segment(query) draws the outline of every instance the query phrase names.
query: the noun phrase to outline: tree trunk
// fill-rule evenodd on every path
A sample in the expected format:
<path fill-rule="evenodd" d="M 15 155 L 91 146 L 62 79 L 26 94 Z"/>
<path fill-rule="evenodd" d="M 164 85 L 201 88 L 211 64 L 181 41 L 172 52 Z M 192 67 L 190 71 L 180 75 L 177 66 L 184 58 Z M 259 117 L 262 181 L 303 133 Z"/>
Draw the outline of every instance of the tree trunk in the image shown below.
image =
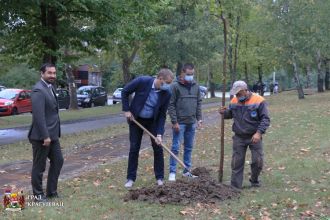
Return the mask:
<path fill-rule="evenodd" d="M 318 69 L 317 84 L 318 92 L 324 92 L 324 76 L 322 72 L 322 60 L 320 52 L 320 50 L 318 50 L 317 55 L 317 63 L 318 61 L 317 68 Z"/>
<path fill-rule="evenodd" d="M 258 73 L 259 81 L 258 86 L 259 84 L 258 88 L 258 92 L 262 97 L 264 94 L 264 85 L 262 79 L 262 74 L 263 76 L 262 69 L 262 64 L 259 64 L 258 67 Z"/>
<path fill-rule="evenodd" d="M 226 83 L 226 80 L 227 60 L 227 20 L 224 15 L 222 10 L 221 15 L 221 19 L 223 23 L 223 27 L 224 45 L 224 50 L 222 66 L 223 66 L 223 76 L 222 101 L 222 106 L 225 106 Z M 219 182 L 222 182 L 223 178 L 223 174 L 224 156 L 224 138 L 225 132 L 224 134 L 225 123 L 224 116 L 222 113 L 221 118 L 221 123 L 220 142 L 220 155 L 219 174 Z M 218 0 L 220 6 L 223 11 L 222 5 L 220 0 Z"/>
<path fill-rule="evenodd" d="M 298 98 L 300 99 L 304 99 L 304 94 L 302 86 L 300 82 L 299 75 L 296 62 L 295 63 L 295 59 L 293 59 L 293 64 L 294 76 L 294 80 L 296 84 L 296 88 L 298 93 Z"/>
<path fill-rule="evenodd" d="M 176 76 L 180 76 L 183 66 L 183 63 L 180 61 L 178 61 L 177 64 L 176 72 Z"/>
<path fill-rule="evenodd" d="M 235 46 L 234 51 L 234 55 L 233 72 L 233 81 L 231 82 L 235 82 L 237 79 L 237 69 L 238 55 L 239 39 L 239 34 L 240 20 L 240 16 L 237 16 L 236 31 Z"/>
<path fill-rule="evenodd" d="M 122 55 L 122 66 L 123 76 L 124 82 L 125 84 L 132 80 L 133 77 L 130 71 L 130 66 L 132 63 L 134 59 L 139 48 L 139 46 L 137 43 L 134 47 L 132 52 L 130 56 L 129 57 L 127 52 L 124 52 Z"/>
<path fill-rule="evenodd" d="M 308 64 L 306 68 L 306 88 L 310 88 L 312 87 L 312 83 L 311 76 L 312 75 L 311 68 L 310 64 Z"/>
<path fill-rule="evenodd" d="M 326 69 L 324 82 L 325 84 L 325 88 L 326 90 L 330 90 L 330 59 L 325 59 L 325 69 Z"/>
<path fill-rule="evenodd" d="M 227 46 L 228 50 L 228 64 L 230 77 L 231 83 L 232 84 L 234 83 L 235 79 L 233 67 L 233 35 L 230 31 L 228 38 L 228 40 L 229 42 Z M 234 19 L 232 19 L 232 15 L 233 14 L 229 13 L 228 18 L 228 26 L 231 27 L 232 27 L 231 21 Z M 234 30 L 234 28 L 230 28 L 230 30 Z"/>
<path fill-rule="evenodd" d="M 51 32 L 42 36 L 42 41 L 47 49 L 48 49 L 45 53 L 44 51 L 43 59 L 43 63 L 51 63 L 56 64 L 57 58 L 58 57 L 54 54 L 58 51 L 59 47 L 59 46 L 56 40 L 57 30 L 57 20 L 58 18 L 55 9 L 43 3 L 41 3 L 40 8 L 41 15 L 40 19 L 43 29 Z"/>
<path fill-rule="evenodd" d="M 249 86 L 249 82 L 248 69 L 247 62 L 244 62 L 244 69 L 245 81 Z"/>
<path fill-rule="evenodd" d="M 230 77 L 231 83 L 232 85 L 235 81 L 235 79 L 233 67 L 233 52 L 232 43 L 230 43 L 229 42 L 228 49 L 228 62 Z M 231 42 L 232 38 L 230 37 L 229 36 L 229 41 Z"/>
<path fill-rule="evenodd" d="M 209 64 L 208 65 L 208 73 L 209 85 L 210 97 L 213 98 L 215 97 L 215 89 L 214 76 Z"/>
<path fill-rule="evenodd" d="M 74 76 L 72 71 L 72 67 L 70 65 L 66 64 L 65 65 L 65 72 L 68 82 L 70 98 L 70 109 L 77 110 L 78 108 L 78 107 L 77 99 L 72 97 L 77 97 L 76 86 L 75 82 L 74 81 Z"/>
<path fill-rule="evenodd" d="M 123 76 L 124 82 L 125 84 L 131 81 L 132 78 L 129 67 L 130 67 L 130 63 L 131 64 L 128 58 L 126 57 L 124 58 L 123 58 L 122 62 L 122 66 Z"/>
<path fill-rule="evenodd" d="M 244 68 L 245 80 L 248 85 L 249 85 L 249 81 L 248 70 L 248 65 L 246 61 L 244 63 Z M 248 38 L 246 35 L 245 40 L 245 47 L 247 48 L 245 48 L 247 52 L 248 46 Z"/>

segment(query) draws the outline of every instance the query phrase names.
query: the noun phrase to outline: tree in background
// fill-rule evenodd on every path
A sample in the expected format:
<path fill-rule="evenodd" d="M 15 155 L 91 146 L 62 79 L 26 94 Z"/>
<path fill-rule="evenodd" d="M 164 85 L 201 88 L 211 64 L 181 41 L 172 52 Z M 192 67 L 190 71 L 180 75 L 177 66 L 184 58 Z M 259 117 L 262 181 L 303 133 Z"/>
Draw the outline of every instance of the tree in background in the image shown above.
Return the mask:
<path fill-rule="evenodd" d="M 102 42 L 102 38 L 112 31 L 110 23 L 114 22 L 115 18 L 112 15 L 112 7 L 107 0 L 102 1 L 82 0 L 75 1 L 45 0 L 40 1 L 34 0 L 13 0 L 9 1 L 2 1 L 0 6 L 1 18 L 0 23 L 2 31 L 2 36 L 4 44 L 2 52 L 4 55 L 9 56 L 17 62 L 24 61 L 28 62 L 31 66 L 38 67 L 45 62 L 56 63 L 60 60 L 65 63 L 73 58 L 68 51 L 86 51 L 86 46 L 89 42 Z M 72 71 L 69 70 L 70 63 L 61 68 L 66 72 L 68 79 L 73 79 Z M 75 92 L 74 83 L 70 81 L 69 86 L 72 97 L 76 97 Z M 72 98 L 71 108 L 77 108 L 77 103 Z"/>

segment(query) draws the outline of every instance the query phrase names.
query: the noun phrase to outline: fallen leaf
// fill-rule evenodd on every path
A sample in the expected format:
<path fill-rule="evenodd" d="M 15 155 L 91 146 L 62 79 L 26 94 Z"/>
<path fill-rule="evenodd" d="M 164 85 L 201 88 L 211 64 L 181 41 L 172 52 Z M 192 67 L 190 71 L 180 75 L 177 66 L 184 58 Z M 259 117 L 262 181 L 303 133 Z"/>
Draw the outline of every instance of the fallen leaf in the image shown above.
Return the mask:
<path fill-rule="evenodd" d="M 220 209 L 215 208 L 215 209 L 212 210 L 212 213 L 215 214 L 221 214 L 221 213 Z"/>
<path fill-rule="evenodd" d="M 5 170 L 0 170 L 0 174 L 7 173 Z"/>
<path fill-rule="evenodd" d="M 315 204 L 315 207 L 321 207 L 322 203 L 323 202 L 319 201 Z"/>
<path fill-rule="evenodd" d="M 183 211 L 180 211 L 181 216 L 182 215 L 185 215 L 189 212 L 185 211 L 181 210 Z"/>
<path fill-rule="evenodd" d="M 273 203 L 270 205 L 274 208 L 276 208 L 278 204 L 277 203 Z"/>
<path fill-rule="evenodd" d="M 100 180 L 97 180 L 93 182 L 94 186 L 98 187 L 101 183 Z"/>
<path fill-rule="evenodd" d="M 291 191 L 298 192 L 300 191 L 300 188 L 296 187 L 295 187 L 291 189 Z"/>
<path fill-rule="evenodd" d="M 287 168 L 284 166 L 282 166 L 277 168 L 280 170 L 285 170 Z"/>
<path fill-rule="evenodd" d="M 304 216 L 309 216 L 310 217 L 314 216 L 314 212 L 310 210 L 307 210 L 301 213 L 300 214 Z"/>

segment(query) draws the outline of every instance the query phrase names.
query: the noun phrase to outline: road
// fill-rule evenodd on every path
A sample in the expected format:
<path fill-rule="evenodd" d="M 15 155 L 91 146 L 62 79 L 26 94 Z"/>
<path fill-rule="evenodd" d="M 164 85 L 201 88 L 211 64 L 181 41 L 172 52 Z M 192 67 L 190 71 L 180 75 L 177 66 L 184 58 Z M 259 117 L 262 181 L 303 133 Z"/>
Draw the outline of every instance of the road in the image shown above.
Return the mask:
<path fill-rule="evenodd" d="M 61 126 L 61 130 L 62 134 L 67 134 L 78 133 L 83 131 L 87 131 L 99 129 L 115 124 L 119 124 L 125 122 L 126 120 L 123 115 L 122 113 L 118 114 L 110 115 L 97 118 L 83 120 L 79 120 L 72 122 L 62 122 Z M 0 130 L 0 145 L 9 144 L 14 143 L 20 141 L 27 141 L 28 128 L 24 127 L 25 128 L 5 129 Z M 219 105 L 219 103 L 206 103 L 208 104 L 203 104 L 203 108 L 205 108 Z M 110 98 L 107 103 L 112 106 L 112 100 Z M 221 92 L 215 94 L 217 97 L 221 96 Z M 229 96 L 229 94 L 226 94 L 227 99 Z M 269 95 L 268 92 L 265 96 Z"/>

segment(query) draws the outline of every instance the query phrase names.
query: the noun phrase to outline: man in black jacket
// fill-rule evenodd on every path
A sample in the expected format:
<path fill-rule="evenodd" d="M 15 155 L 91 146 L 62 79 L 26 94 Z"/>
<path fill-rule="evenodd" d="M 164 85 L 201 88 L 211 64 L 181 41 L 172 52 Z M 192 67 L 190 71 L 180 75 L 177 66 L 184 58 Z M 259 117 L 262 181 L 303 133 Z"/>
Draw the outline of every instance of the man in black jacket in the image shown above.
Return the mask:
<path fill-rule="evenodd" d="M 53 86 L 56 79 L 56 69 L 54 65 L 46 62 L 40 69 L 41 79 L 34 85 L 31 96 L 32 102 L 32 124 L 28 134 L 28 137 L 33 149 L 33 164 L 31 178 L 32 187 L 34 196 L 39 201 L 47 200 L 42 188 L 42 181 L 43 173 L 45 170 L 47 157 L 50 161 L 50 166 L 49 168 L 46 192 L 47 198 L 54 198 L 58 197 L 57 188 L 58 180 L 63 163 L 63 158 L 59 141 L 60 133 L 60 124 L 58 102 Z"/>

